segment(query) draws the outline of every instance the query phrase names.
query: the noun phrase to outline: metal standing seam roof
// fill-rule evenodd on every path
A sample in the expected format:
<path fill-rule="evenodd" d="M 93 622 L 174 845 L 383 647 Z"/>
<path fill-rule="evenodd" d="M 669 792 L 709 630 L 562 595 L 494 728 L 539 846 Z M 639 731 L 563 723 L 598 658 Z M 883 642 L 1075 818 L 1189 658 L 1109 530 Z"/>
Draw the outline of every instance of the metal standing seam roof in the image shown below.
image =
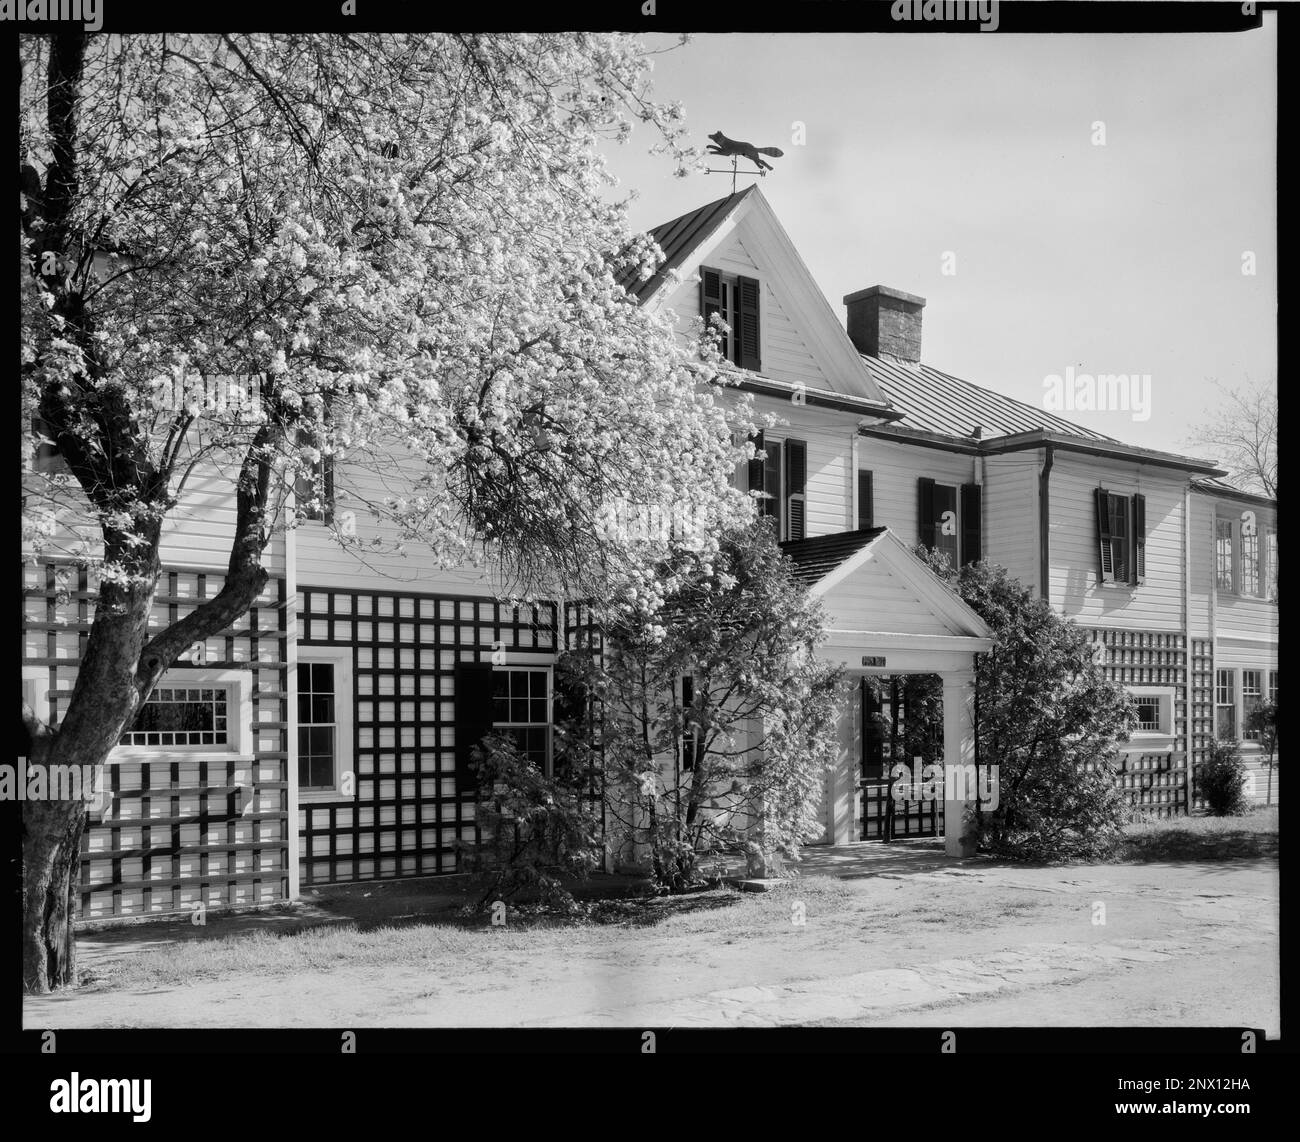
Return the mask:
<path fill-rule="evenodd" d="M 1123 442 L 1073 423 L 1033 406 L 922 364 L 910 365 L 884 358 L 862 355 L 869 370 L 891 405 L 906 413 L 895 425 L 959 437 L 968 437 L 976 426 L 983 428 L 983 439 L 1038 430 L 1045 430 L 1092 440 L 1118 444 Z"/>
<path fill-rule="evenodd" d="M 792 576 L 801 586 L 808 588 L 823 578 L 847 559 L 885 532 L 884 526 L 784 542 L 779 545 L 782 553 L 792 564 Z"/>
<path fill-rule="evenodd" d="M 1081 426 L 1033 406 L 930 367 L 861 354 L 888 403 L 905 414 L 895 425 L 961 438 L 969 437 L 975 426 L 981 427 L 985 438 L 1042 430 L 1123 446 L 1125 442 Z M 747 194 L 755 190 L 754 186 L 711 202 L 653 228 L 650 232 L 666 257 L 653 276 L 638 282 L 635 269 L 623 272 L 617 280 L 639 304 L 653 294 L 670 272 L 680 266 L 696 246 L 705 241 Z"/>
<path fill-rule="evenodd" d="M 721 223 L 735 206 L 752 190 L 753 186 L 709 203 L 654 228 L 649 232 L 664 253 L 665 259 L 653 275 L 643 281 L 638 281 L 636 269 L 623 272 L 617 279 L 627 292 L 640 303 L 655 291 L 671 271 L 679 267 L 693 248 L 706 239 Z"/>

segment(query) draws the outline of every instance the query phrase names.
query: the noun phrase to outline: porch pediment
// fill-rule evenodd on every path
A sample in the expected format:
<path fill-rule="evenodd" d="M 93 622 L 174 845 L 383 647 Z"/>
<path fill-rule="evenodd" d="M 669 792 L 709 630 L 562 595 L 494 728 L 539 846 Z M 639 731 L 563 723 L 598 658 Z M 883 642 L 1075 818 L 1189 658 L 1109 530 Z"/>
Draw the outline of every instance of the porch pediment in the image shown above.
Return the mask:
<path fill-rule="evenodd" d="M 990 649 L 993 641 L 988 625 L 886 527 L 811 538 L 780 545 L 792 564 L 795 577 L 823 604 L 828 616 L 828 636 L 824 650 L 854 668 L 947 670 L 970 669 L 972 654 Z M 859 663 L 852 656 L 859 651 L 864 659 L 884 658 L 880 664 Z"/>

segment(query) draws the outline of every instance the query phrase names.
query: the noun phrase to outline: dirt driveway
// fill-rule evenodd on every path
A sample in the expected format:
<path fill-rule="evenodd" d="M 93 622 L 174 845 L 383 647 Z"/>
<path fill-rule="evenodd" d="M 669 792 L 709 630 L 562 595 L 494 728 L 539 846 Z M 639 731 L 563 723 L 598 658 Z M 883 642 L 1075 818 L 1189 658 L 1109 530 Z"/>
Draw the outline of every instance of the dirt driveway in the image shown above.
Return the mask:
<path fill-rule="evenodd" d="M 135 986 L 112 979 L 69 993 L 25 1000 L 25 1027 L 435 1027 L 888 1025 L 1003 1026 L 1252 1026 L 1279 1035 L 1278 872 L 1270 860 L 1033 868 L 937 860 L 932 850 L 917 850 L 911 859 L 892 859 L 860 873 L 847 866 L 811 869 L 813 878 L 764 894 L 735 894 L 711 907 L 673 914 L 653 926 L 596 925 L 539 933 L 487 928 L 455 932 L 422 922 L 374 938 L 402 941 L 410 956 L 378 967 L 344 943 L 321 943 L 327 954 L 309 970 L 226 970 L 174 984 Z M 129 933 L 90 934 L 82 938 L 82 963 L 95 970 L 167 938 L 151 926 Z M 214 921 L 204 938 L 221 938 L 220 921 Z"/>

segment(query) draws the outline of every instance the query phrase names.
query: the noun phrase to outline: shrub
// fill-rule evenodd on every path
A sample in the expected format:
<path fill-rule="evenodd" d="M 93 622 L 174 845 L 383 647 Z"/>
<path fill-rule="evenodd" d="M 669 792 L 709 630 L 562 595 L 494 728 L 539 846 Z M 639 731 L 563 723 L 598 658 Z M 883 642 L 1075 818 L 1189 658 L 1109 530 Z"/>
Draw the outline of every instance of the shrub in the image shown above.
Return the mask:
<path fill-rule="evenodd" d="M 485 891 L 476 906 L 481 910 L 490 900 L 507 899 L 525 890 L 535 891 L 541 904 L 570 910 L 575 902 L 560 878 L 584 878 L 601 863 L 603 848 L 600 818 L 583 796 L 586 775 L 583 771 L 560 779 L 548 777 L 517 748 L 512 738 L 490 734 L 472 755 L 481 783 L 476 815 L 480 838 L 475 842 L 458 842 L 463 868 L 485 881 Z"/>
<path fill-rule="evenodd" d="M 989 626 L 996 640 L 992 650 L 976 658 L 978 747 L 982 766 L 996 766 L 998 807 L 975 814 L 971 826 L 982 849 L 1006 857 L 1025 860 L 1098 860 L 1112 853 L 1130 813 L 1113 764 L 1117 745 L 1126 740 L 1134 722 L 1133 707 L 1123 687 L 1110 681 L 1095 659 L 1088 635 L 995 565 L 976 561 L 955 572 L 923 549 L 917 552 Z"/>
<path fill-rule="evenodd" d="M 1206 758 L 1198 768 L 1196 775 L 1197 794 L 1204 799 L 1210 812 L 1217 816 L 1234 816 L 1243 814 L 1250 808 L 1244 786 L 1246 770 L 1236 746 L 1228 741 L 1216 740 L 1212 745 Z"/>

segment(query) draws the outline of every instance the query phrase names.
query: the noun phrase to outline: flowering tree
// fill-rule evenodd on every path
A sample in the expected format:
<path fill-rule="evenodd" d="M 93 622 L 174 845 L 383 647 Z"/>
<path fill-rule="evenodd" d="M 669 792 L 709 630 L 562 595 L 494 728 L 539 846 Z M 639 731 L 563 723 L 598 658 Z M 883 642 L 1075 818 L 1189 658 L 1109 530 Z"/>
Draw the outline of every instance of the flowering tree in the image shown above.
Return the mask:
<path fill-rule="evenodd" d="M 23 426 L 25 455 L 57 447 L 58 465 L 28 464 L 24 539 L 29 551 L 93 562 L 100 590 L 73 693 L 57 728 L 23 708 L 33 763 L 101 765 L 162 674 L 185 648 L 230 626 L 265 587 L 264 554 L 274 532 L 318 507 L 319 487 L 291 500 L 289 490 L 332 457 L 345 495 L 347 468 L 401 468 L 401 487 L 357 505 L 385 517 L 432 562 L 486 561 L 520 594 L 555 587 L 653 608 L 655 538 L 600 526 L 602 506 L 616 496 L 693 504 L 721 519 L 749 510 L 728 487 L 735 460 L 729 417 L 666 322 L 632 303 L 614 276 L 634 266 L 648 274 L 661 256 L 649 238 L 628 233 L 622 203 L 606 203 L 598 141 L 643 120 L 662 130 L 659 146 L 686 164 L 678 107 L 651 102 L 636 41 L 617 35 L 87 36 L 78 28 L 21 40 Z M 80 802 L 46 801 L 24 806 L 24 983 L 32 991 L 74 983 L 71 886 L 85 812 Z M 222 590 L 166 629 L 149 627 L 164 532 L 194 471 L 222 474 L 237 510 Z M 211 400 L 214 383 L 233 377 L 256 399 Z M 342 522 L 335 535 L 346 546 L 363 542 Z"/>
<path fill-rule="evenodd" d="M 660 610 L 626 614 L 606 631 L 604 653 L 595 656 L 576 651 L 566 656 L 560 676 L 599 703 L 605 798 L 616 844 L 649 852 L 653 878 L 665 889 L 680 889 L 694 880 L 697 854 L 710 846 L 744 841 L 769 852 L 797 855 L 798 847 L 822 831 L 819 809 L 824 779 L 838 752 L 836 729 L 842 669 L 818 660 L 813 653 L 824 632 L 824 613 L 793 579 L 765 520 L 728 533 L 708 565 L 691 554 L 673 571 L 674 588 Z"/>

